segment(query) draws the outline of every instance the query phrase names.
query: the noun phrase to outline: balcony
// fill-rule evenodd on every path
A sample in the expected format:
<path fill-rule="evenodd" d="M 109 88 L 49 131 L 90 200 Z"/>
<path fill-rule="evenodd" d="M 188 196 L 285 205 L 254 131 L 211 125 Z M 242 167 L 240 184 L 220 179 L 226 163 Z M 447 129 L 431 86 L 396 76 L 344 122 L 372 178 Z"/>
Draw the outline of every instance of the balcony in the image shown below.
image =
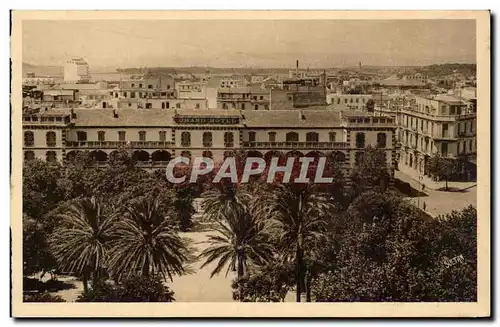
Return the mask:
<path fill-rule="evenodd" d="M 67 141 L 66 146 L 70 148 L 78 148 L 101 149 L 114 149 L 119 148 L 142 149 L 151 149 L 162 148 L 160 149 L 173 148 L 175 143 L 164 141 Z"/>
<path fill-rule="evenodd" d="M 244 142 L 243 145 L 245 148 L 266 149 L 273 148 L 296 149 L 345 149 L 350 147 L 348 142 Z"/>

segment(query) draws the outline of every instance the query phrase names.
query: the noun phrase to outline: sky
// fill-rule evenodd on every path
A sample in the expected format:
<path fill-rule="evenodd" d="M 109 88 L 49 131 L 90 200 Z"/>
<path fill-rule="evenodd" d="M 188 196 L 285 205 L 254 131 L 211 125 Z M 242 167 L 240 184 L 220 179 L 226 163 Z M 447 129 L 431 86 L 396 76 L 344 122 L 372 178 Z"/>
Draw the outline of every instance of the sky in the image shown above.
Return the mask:
<path fill-rule="evenodd" d="M 357 65 L 360 61 L 364 65 L 424 65 L 449 62 L 476 63 L 476 29 L 474 20 L 426 20 L 84 20 L 32 20 L 23 22 L 23 62 L 39 65 L 62 65 L 68 57 L 84 57 L 92 69 L 165 66 L 170 67 L 207 66 L 217 67 L 294 68 L 297 59 L 304 68 L 324 68 Z"/>

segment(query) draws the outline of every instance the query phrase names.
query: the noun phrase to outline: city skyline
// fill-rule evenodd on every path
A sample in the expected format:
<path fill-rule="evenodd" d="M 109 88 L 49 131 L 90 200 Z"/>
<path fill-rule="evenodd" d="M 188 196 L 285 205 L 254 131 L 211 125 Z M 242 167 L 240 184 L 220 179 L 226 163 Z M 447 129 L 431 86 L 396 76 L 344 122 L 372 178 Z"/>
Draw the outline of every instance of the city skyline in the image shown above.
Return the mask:
<path fill-rule="evenodd" d="M 98 20 L 86 21 L 55 21 L 27 21 L 23 27 L 23 62 L 36 65 L 62 65 L 68 57 L 84 57 L 94 70 L 153 66 L 176 67 L 205 66 L 227 68 L 294 68 L 295 60 L 299 60 L 302 68 L 319 68 L 352 66 L 360 63 L 370 66 L 415 66 L 446 63 L 475 63 L 476 53 L 475 20 L 342 20 L 191 20 L 161 20 L 133 21 L 129 20 L 107 21 Z"/>

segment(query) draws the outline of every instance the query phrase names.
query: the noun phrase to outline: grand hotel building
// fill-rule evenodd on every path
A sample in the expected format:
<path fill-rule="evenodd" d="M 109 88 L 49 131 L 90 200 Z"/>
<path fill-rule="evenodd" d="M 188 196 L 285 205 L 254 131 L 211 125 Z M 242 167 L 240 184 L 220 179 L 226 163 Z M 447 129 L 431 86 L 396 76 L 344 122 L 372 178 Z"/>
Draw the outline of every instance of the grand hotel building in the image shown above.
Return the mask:
<path fill-rule="evenodd" d="M 212 157 L 216 162 L 236 150 L 246 151 L 252 156 L 268 157 L 274 155 L 328 155 L 333 153 L 343 162 L 346 169 L 351 169 L 366 147 L 371 146 L 384 149 L 389 166 L 394 168 L 396 155 L 395 126 L 394 118 L 377 116 L 364 112 L 347 112 L 328 110 L 277 110 L 273 111 L 217 110 L 166 110 L 156 109 L 146 110 L 124 109 L 52 109 L 23 115 L 24 150 L 24 160 L 31 160 L 37 158 L 51 162 L 62 162 L 79 151 L 89 151 L 95 160 L 96 166 L 105 165 L 111 152 L 124 148 L 128 148 L 141 167 L 154 169 L 165 167 L 168 161 L 175 156 L 201 156 Z"/>

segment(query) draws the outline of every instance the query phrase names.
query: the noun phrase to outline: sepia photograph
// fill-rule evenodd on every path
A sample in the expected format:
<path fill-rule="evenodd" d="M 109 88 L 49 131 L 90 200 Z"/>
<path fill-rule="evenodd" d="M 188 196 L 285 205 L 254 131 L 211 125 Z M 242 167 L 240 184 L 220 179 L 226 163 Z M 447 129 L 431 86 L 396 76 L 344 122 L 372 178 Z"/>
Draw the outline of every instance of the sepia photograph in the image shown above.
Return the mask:
<path fill-rule="evenodd" d="M 12 315 L 16 317 L 432 317 L 486 317 L 490 315 L 490 19 L 489 11 L 307 11 L 12 11 L 11 148 Z"/>

